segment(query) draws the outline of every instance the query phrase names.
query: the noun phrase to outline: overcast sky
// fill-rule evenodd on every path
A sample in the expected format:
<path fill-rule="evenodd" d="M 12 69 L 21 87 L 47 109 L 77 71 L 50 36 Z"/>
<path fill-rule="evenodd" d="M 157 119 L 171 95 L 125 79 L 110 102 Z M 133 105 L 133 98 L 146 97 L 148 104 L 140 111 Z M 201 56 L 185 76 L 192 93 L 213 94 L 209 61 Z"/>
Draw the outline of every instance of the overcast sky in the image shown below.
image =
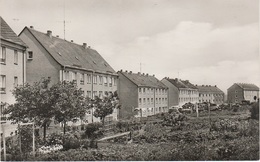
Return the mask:
<path fill-rule="evenodd" d="M 164 77 L 177 78 L 188 80 L 194 84 L 205 84 L 216 85 L 226 93 L 227 88 L 236 82 L 253 83 L 259 86 L 260 81 L 259 58 L 259 7 L 258 0 L 21 0 L 0 0 L 0 14 L 18 35 L 25 26 L 33 26 L 37 31 L 45 32 L 51 29 L 54 35 L 58 35 L 63 38 L 63 21 L 65 16 L 66 24 L 66 40 L 74 40 L 75 43 L 81 44 L 85 42 L 94 49 L 98 51 L 116 71 L 121 69 L 135 72 L 139 72 L 153 74 L 160 80 Z"/>

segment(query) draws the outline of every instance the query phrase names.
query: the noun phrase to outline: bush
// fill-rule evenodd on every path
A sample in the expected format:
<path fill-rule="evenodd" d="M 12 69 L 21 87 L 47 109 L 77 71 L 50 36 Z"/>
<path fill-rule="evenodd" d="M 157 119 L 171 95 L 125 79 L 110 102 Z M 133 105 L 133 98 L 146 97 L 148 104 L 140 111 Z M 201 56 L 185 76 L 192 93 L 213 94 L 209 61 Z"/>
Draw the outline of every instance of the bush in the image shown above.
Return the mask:
<path fill-rule="evenodd" d="M 83 138 L 90 138 L 94 139 L 99 137 L 103 135 L 103 134 L 101 130 L 102 126 L 103 127 L 102 123 L 98 122 L 96 122 L 88 124 L 85 128 L 85 132 L 83 136 Z"/>

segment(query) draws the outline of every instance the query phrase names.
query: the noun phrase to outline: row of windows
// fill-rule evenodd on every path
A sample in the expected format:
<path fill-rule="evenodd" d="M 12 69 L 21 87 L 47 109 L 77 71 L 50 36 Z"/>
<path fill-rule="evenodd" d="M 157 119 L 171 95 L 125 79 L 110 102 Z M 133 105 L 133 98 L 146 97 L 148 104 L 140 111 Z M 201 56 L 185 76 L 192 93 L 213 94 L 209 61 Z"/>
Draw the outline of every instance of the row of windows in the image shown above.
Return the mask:
<path fill-rule="evenodd" d="M 154 98 L 149 99 L 151 98 L 143 98 L 143 101 L 142 98 L 139 98 L 139 105 L 140 105 L 144 104 L 142 105 L 149 104 L 147 105 L 152 104 L 154 103 Z M 167 102 L 167 98 L 158 98 L 160 99 L 156 98 L 155 101 L 156 104 L 166 104 Z"/>
<path fill-rule="evenodd" d="M 148 113 L 153 113 L 154 111 L 157 112 L 167 112 L 168 108 L 167 110 L 167 107 L 158 107 L 154 108 L 142 108 L 142 113 L 146 114 L 145 113 L 147 112 Z"/>
<path fill-rule="evenodd" d="M 223 97 L 223 95 L 221 94 L 199 94 L 199 97 L 203 97 L 206 96 L 204 97 L 210 96 L 208 97 L 212 96 L 219 97 Z"/>
<path fill-rule="evenodd" d="M 167 94 L 167 90 L 166 89 L 152 88 L 139 88 L 139 93 L 148 94 L 153 94 L 155 90 L 155 94 L 164 94 L 162 95 Z"/>
<path fill-rule="evenodd" d="M 99 98 L 103 98 L 102 97 L 107 95 L 108 93 L 112 93 L 112 91 L 103 91 L 105 92 L 101 91 L 93 91 L 93 97 L 98 96 Z M 92 93 L 91 95 L 91 91 L 87 91 L 85 95 L 85 90 L 84 92 L 84 96 L 90 97 L 91 99 Z"/>
<path fill-rule="evenodd" d="M 196 98 L 191 98 L 187 97 L 189 98 L 179 98 L 179 101 L 182 102 L 190 102 L 197 101 L 199 99 L 195 97 Z"/>
<path fill-rule="evenodd" d="M 1 48 L 0 59 L 0 63 L 2 64 L 6 64 L 6 47 L 1 47 L 2 49 Z M 17 65 L 18 65 L 18 51 L 16 50 L 14 50 L 14 56 L 13 54 L 14 58 L 14 64 Z"/>
<path fill-rule="evenodd" d="M 213 102 L 223 102 L 223 99 L 213 99 Z M 205 100 L 201 99 L 203 100 L 199 100 L 199 102 L 211 102 L 211 100 Z"/>
<path fill-rule="evenodd" d="M 180 94 L 190 94 L 188 95 L 193 94 L 197 94 L 198 92 L 194 90 L 180 90 Z"/>
<path fill-rule="evenodd" d="M 69 81 L 74 81 L 74 79 L 77 83 L 78 75 L 79 75 L 80 84 L 84 85 L 85 83 L 85 79 L 87 83 L 87 84 L 91 84 L 92 82 L 92 76 L 91 74 L 87 74 L 81 73 L 77 74 L 77 72 L 65 71 L 64 74 L 65 72 L 64 80 Z M 101 76 L 97 75 L 93 75 L 93 84 L 96 84 L 108 86 L 112 87 L 112 85 L 116 86 L 117 84 L 117 79 L 113 77 Z"/>
<path fill-rule="evenodd" d="M 0 92 L 2 93 L 6 93 L 6 75 L 0 75 Z M 14 76 L 14 81 L 13 84 L 15 88 L 18 84 L 18 77 L 16 76 Z"/>

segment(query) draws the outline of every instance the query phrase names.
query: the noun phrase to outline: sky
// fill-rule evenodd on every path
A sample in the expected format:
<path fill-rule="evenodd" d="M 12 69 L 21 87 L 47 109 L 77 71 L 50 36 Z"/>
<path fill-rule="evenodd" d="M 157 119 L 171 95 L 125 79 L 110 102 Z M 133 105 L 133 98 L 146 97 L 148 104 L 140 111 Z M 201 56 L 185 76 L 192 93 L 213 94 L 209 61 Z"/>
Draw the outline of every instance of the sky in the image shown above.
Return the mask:
<path fill-rule="evenodd" d="M 160 80 L 165 77 L 189 80 L 192 84 L 205 85 L 217 85 L 220 89 L 226 93 L 227 89 L 234 83 L 252 83 L 260 86 L 259 51 L 259 4 L 258 0 L 150 0 L 21 0 L 0 0 L 0 14 L 15 32 L 19 34 L 25 26 L 34 26 L 34 29 L 43 32 L 50 30 L 56 35 L 64 38 L 64 27 L 63 20 L 65 20 L 65 39 L 74 41 L 79 44 L 86 43 L 101 54 L 114 69 L 115 71 L 124 70 L 146 73 L 154 75 Z"/>

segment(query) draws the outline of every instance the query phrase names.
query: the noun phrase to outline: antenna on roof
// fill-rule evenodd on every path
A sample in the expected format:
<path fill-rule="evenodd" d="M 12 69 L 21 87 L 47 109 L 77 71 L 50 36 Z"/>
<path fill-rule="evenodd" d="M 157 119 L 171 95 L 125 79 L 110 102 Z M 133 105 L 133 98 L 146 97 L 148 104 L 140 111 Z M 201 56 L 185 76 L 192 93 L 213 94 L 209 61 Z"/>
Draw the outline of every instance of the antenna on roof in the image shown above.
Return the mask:
<path fill-rule="evenodd" d="M 64 41 L 65 39 L 65 23 L 66 25 L 65 16 L 65 0 L 64 1 L 63 7 L 63 11 L 64 21 L 63 19 L 64 27 Z"/>

